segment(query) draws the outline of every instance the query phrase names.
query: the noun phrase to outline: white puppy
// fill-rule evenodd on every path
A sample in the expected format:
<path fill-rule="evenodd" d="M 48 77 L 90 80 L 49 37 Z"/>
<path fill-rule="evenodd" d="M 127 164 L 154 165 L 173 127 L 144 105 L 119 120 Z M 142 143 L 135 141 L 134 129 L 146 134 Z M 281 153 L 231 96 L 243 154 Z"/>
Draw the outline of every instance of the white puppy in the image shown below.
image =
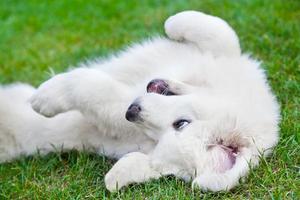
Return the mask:
<path fill-rule="evenodd" d="M 249 168 L 258 165 L 260 155 L 266 156 L 276 144 L 278 139 L 279 107 L 267 83 L 264 71 L 259 67 L 260 63 L 242 54 L 237 36 L 230 26 L 222 19 L 194 11 L 185 11 L 170 17 L 165 23 L 165 32 L 169 38 L 155 38 L 133 46 L 108 59 L 92 61 L 79 68 L 55 76 L 43 84 L 36 90 L 27 85 L 18 84 L 1 87 L 0 92 L 0 161 L 7 161 L 23 154 L 28 155 L 36 152 L 47 153 L 58 148 L 65 150 L 84 149 L 120 159 L 107 174 L 105 180 L 107 189 L 113 191 L 131 183 L 140 182 L 170 174 L 188 180 L 203 190 L 227 190 L 238 184 L 239 178 L 246 176 Z"/>

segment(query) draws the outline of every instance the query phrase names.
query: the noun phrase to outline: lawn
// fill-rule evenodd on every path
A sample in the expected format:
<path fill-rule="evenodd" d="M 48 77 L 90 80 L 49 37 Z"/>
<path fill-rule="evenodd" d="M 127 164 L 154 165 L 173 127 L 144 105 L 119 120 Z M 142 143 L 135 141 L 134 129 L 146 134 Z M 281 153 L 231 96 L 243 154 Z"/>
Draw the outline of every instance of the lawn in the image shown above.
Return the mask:
<path fill-rule="evenodd" d="M 163 0 L 121 1 L 109 0 L 95 1 L 78 0 L 70 1 L 54 0 L 50 1 L 28 0 L 1 0 L 0 5 L 0 83 L 4 84 L 18 81 L 30 83 L 36 86 L 48 78 L 52 70 L 57 73 L 65 70 L 70 66 L 75 65 L 84 60 L 106 55 L 134 42 L 158 34 L 163 34 L 163 23 L 167 16 L 186 9 L 194 9 L 222 17 L 232 25 L 239 35 L 243 51 L 249 53 L 254 57 L 263 61 L 262 65 L 266 70 L 269 82 L 281 105 L 282 115 L 280 141 L 271 157 L 261 161 L 261 165 L 256 169 L 252 170 L 247 180 L 239 186 L 229 192 L 207 193 L 192 190 L 189 183 L 184 182 L 173 177 L 169 177 L 143 184 L 136 184 L 123 189 L 119 193 L 110 194 L 104 187 L 104 176 L 114 162 L 102 156 L 74 151 L 69 153 L 54 153 L 44 157 L 37 155 L 27 158 L 21 158 L 13 162 L 0 165 L 0 199 L 192 199 L 196 198 L 207 199 L 300 199 L 300 39 L 300 1 L 294 0 L 242 0 L 238 1 L 200 0 L 177 0 L 171 1 Z"/>

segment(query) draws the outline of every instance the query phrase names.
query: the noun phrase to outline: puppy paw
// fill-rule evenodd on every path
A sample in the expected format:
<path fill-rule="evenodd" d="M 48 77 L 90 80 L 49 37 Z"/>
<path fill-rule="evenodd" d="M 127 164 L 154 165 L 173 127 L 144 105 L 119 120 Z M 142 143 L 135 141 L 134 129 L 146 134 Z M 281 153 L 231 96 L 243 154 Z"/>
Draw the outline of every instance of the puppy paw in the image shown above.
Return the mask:
<path fill-rule="evenodd" d="M 113 168 L 113 169 L 108 172 L 105 176 L 105 185 L 107 189 L 111 192 L 114 192 L 122 188 L 125 184 L 123 184 L 127 181 L 124 181 L 124 177 L 122 176 L 126 176 L 126 172 L 122 170 Z"/>
<path fill-rule="evenodd" d="M 208 16 L 200 12 L 194 11 L 184 11 L 171 16 L 166 20 L 164 25 L 165 31 L 169 38 L 179 41 L 186 39 L 185 36 L 185 32 L 194 31 L 190 29 L 195 27 L 196 25 L 195 20 L 197 20 L 200 18 Z"/>
<path fill-rule="evenodd" d="M 227 178 L 228 179 L 222 178 L 216 174 L 203 174 L 194 179 L 192 183 L 192 187 L 194 188 L 198 188 L 203 191 L 211 191 L 215 192 L 222 191 L 227 191 L 231 189 L 232 187 L 230 184 L 231 180 Z"/>
<path fill-rule="evenodd" d="M 105 178 L 105 184 L 107 189 L 112 192 L 116 191 L 127 185 L 131 183 L 139 183 L 144 182 L 150 179 L 156 179 L 158 178 L 162 175 L 151 168 L 148 155 L 138 152 L 133 152 L 128 154 L 127 154 L 120 159 L 106 175 Z"/>
<path fill-rule="evenodd" d="M 69 91 L 68 90 L 65 84 L 66 84 L 66 78 L 64 74 L 60 74 L 55 76 L 41 85 L 37 90 L 35 94 L 30 98 L 30 102 L 33 109 L 37 112 L 47 117 L 52 117 L 60 113 L 65 112 L 71 107 L 68 104 L 67 96 Z"/>
<path fill-rule="evenodd" d="M 193 11 L 183 11 L 172 16 L 168 18 L 165 22 L 164 28 L 166 33 L 169 38 L 177 41 L 190 42 L 194 44 L 198 47 L 200 51 L 205 52 L 209 52 L 216 56 L 224 55 L 231 56 L 239 56 L 241 51 L 238 38 L 236 34 L 232 28 L 223 20 L 221 18 L 205 14 L 201 12 Z"/>

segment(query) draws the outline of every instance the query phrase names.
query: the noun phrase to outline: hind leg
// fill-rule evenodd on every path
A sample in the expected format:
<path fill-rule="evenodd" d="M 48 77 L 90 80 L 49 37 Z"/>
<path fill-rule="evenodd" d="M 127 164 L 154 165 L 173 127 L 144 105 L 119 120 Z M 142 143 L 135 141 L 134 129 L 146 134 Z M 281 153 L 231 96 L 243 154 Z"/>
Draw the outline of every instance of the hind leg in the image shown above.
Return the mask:
<path fill-rule="evenodd" d="M 223 20 L 217 17 L 211 16 L 200 12 L 194 11 L 185 11 L 177 14 L 168 18 L 165 23 L 165 31 L 169 38 L 174 40 L 181 41 L 190 42 L 196 44 L 201 51 L 206 52 L 210 52 L 216 56 L 224 55 L 229 56 L 239 56 L 241 52 L 239 43 L 238 38 L 236 34 L 232 28 Z"/>
<path fill-rule="evenodd" d="M 22 83 L 16 83 L 8 85 L 0 86 L 0 96 L 2 97 L 0 100 L 4 98 L 10 98 L 14 100 L 20 101 L 27 102 L 30 97 L 34 94 L 35 90 L 35 88 L 30 85 Z"/>
<path fill-rule="evenodd" d="M 0 86 L 0 163 L 11 160 L 20 156 L 21 155 L 31 155 L 37 152 L 44 154 L 51 152 L 51 151 L 76 149 L 80 150 L 84 147 L 88 150 L 95 150 L 98 146 L 96 141 L 101 141 L 101 136 L 98 135 L 95 127 L 88 123 L 84 117 L 79 112 L 70 112 L 51 118 L 46 118 L 33 111 L 29 102 L 30 97 L 35 93 L 35 89 L 28 85 L 19 83 L 10 85 Z"/>
<path fill-rule="evenodd" d="M 15 127 L 21 127 L 25 122 L 21 121 L 17 121 L 19 116 L 15 116 L 10 114 L 16 110 L 20 111 L 21 114 L 26 114 L 27 110 L 26 109 L 23 113 L 23 109 L 27 103 L 29 108 L 28 100 L 35 90 L 34 88 L 30 86 L 25 84 L 18 83 L 16 84 L 7 85 L 3 86 L 0 86 L 0 163 L 15 157 L 20 151 L 20 147 L 19 143 L 16 139 L 14 132 Z"/>

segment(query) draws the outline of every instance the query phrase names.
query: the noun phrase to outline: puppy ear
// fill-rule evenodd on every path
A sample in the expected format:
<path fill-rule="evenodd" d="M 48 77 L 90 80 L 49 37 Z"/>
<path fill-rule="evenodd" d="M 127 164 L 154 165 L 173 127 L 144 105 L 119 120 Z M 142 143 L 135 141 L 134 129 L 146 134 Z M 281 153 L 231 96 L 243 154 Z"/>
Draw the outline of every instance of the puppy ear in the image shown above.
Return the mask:
<path fill-rule="evenodd" d="M 206 167 L 199 171 L 192 183 L 193 188 L 200 188 L 201 190 L 218 191 L 224 191 L 229 190 L 239 183 L 239 179 L 247 174 L 249 170 L 249 163 L 253 156 L 251 151 L 249 138 L 245 137 L 244 130 L 234 117 L 225 116 L 217 120 L 211 121 L 206 124 L 207 134 L 209 139 L 206 151 L 207 155 L 206 163 Z"/>
<path fill-rule="evenodd" d="M 237 159 L 234 165 L 229 169 L 224 172 L 207 171 L 202 174 L 200 174 L 193 180 L 192 185 L 193 188 L 199 188 L 204 191 L 208 191 L 207 190 L 215 192 L 220 191 L 226 191 L 231 189 L 236 186 L 239 182 L 239 179 L 247 174 L 250 168 L 248 163 L 245 159 L 237 158 Z"/>
<path fill-rule="evenodd" d="M 237 156 L 234 165 L 229 169 L 224 172 L 217 172 L 210 168 L 206 171 L 202 173 L 197 174 L 196 178 L 193 180 L 192 184 L 193 188 L 200 188 L 200 189 L 205 191 L 207 190 L 216 192 L 217 191 L 226 191 L 231 189 L 236 186 L 239 182 L 240 178 L 245 177 L 248 173 L 250 169 L 250 164 L 253 166 L 258 164 L 258 157 L 253 155 L 250 148 L 243 148 L 242 152 L 238 155 Z"/>

